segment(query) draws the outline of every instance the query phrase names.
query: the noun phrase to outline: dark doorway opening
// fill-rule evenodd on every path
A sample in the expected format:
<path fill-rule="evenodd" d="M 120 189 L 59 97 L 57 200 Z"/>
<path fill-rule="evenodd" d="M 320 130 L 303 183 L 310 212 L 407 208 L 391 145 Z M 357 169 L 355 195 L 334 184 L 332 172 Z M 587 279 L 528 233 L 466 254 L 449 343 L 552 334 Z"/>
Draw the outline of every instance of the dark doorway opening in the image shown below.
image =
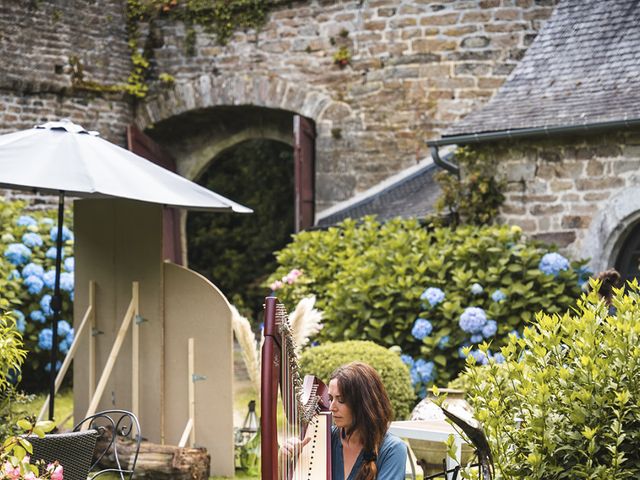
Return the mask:
<path fill-rule="evenodd" d="M 189 267 L 210 279 L 242 313 L 249 315 L 253 322 L 259 321 L 264 296 L 270 292 L 262 285 L 267 277 L 276 267 L 274 252 L 285 246 L 294 230 L 295 206 L 294 199 L 293 150 L 291 146 L 276 141 L 259 139 L 243 142 L 221 153 L 197 181 L 201 185 L 253 209 L 255 213 L 246 215 L 194 212 L 189 212 L 187 219 L 187 247 Z"/>
<path fill-rule="evenodd" d="M 619 252 L 615 267 L 621 275 L 624 280 L 631 280 L 634 278 L 640 278 L 640 222 L 638 222 L 630 231 L 626 237 Z"/>

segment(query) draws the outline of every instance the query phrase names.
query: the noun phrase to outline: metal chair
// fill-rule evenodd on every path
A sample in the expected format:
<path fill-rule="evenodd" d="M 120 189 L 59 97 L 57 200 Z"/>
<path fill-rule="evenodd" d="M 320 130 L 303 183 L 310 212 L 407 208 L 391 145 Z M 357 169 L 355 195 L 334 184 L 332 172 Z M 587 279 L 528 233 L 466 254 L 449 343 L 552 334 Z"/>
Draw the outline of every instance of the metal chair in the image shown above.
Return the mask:
<path fill-rule="evenodd" d="M 96 472 L 92 478 L 105 474 L 116 474 L 123 480 L 132 478 L 136 465 L 141 442 L 140 426 L 137 417 L 131 412 L 123 410 L 107 410 L 95 414 L 84 419 L 74 427 L 74 432 L 85 430 L 98 432 L 93 463 L 90 470 L 92 471 L 99 466 L 107 467 Z M 125 453 L 121 452 L 123 447 L 127 447 Z"/>
<path fill-rule="evenodd" d="M 107 410 L 95 414 L 84 419 L 75 426 L 73 432 L 47 435 L 43 438 L 29 437 L 33 449 L 32 460 L 44 460 L 47 464 L 56 460 L 63 466 L 65 480 L 87 480 L 88 475 L 93 478 L 106 474 L 118 475 L 121 480 L 130 480 L 134 473 L 141 441 L 140 428 L 137 417 L 133 413 L 123 410 Z M 126 447 L 126 452 L 121 451 Z M 96 471 L 99 467 L 103 470 Z"/>

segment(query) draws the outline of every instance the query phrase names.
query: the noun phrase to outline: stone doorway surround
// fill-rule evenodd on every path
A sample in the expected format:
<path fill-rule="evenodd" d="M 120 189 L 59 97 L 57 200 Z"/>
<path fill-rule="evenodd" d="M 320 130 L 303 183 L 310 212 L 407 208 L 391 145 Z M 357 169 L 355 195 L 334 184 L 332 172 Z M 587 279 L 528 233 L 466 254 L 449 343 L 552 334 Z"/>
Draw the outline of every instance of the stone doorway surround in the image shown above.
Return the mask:
<path fill-rule="evenodd" d="M 580 257 L 591 258 L 589 265 L 592 271 L 596 273 L 614 267 L 629 233 L 640 220 L 640 187 L 636 186 L 621 190 L 603 203 L 598 212 L 594 217 L 579 250 Z"/>
<path fill-rule="evenodd" d="M 192 80 L 176 84 L 173 89 L 150 99 L 138 106 L 136 113 L 136 124 L 171 153 L 176 160 L 178 173 L 193 180 L 199 176 L 213 159 L 223 151 L 249 139 L 270 139 L 293 145 L 293 115 L 298 114 L 313 120 L 316 124 L 318 140 L 317 172 L 323 172 L 323 159 L 331 156 L 322 154 L 323 147 L 331 137 L 334 123 L 348 118 L 352 121 L 357 121 L 351 108 L 345 103 L 333 100 L 327 93 L 310 85 L 294 83 L 275 76 L 241 74 L 225 75 L 204 75 Z M 243 115 L 244 108 L 245 124 L 229 132 L 222 132 L 218 136 L 207 124 L 207 113 L 214 119 L 217 112 L 224 111 L 229 119 Z M 199 127 L 189 128 L 189 122 L 201 123 Z"/>

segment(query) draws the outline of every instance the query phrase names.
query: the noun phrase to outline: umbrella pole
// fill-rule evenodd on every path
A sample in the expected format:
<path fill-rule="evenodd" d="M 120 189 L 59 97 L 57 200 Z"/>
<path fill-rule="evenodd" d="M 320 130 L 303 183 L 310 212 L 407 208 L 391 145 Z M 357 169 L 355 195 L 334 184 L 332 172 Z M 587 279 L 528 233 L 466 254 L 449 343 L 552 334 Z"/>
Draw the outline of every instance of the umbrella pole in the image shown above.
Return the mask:
<path fill-rule="evenodd" d="M 54 417 L 55 389 L 55 382 L 57 374 L 58 336 L 58 325 L 62 304 L 60 293 L 60 280 L 61 270 L 62 248 L 63 239 L 62 239 L 64 216 L 64 192 L 60 191 L 59 195 L 58 210 L 58 222 L 57 227 L 56 250 L 55 275 L 54 294 L 52 298 L 51 305 L 53 311 L 52 322 L 52 343 L 50 364 L 49 413 L 49 420 L 53 421 Z"/>

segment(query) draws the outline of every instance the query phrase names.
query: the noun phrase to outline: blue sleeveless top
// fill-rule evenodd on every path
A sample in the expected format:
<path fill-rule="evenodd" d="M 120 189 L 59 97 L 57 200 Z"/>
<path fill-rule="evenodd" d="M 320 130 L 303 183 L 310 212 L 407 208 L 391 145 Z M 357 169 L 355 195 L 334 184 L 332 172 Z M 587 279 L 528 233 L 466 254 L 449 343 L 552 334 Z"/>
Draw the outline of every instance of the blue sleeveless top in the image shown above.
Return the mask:
<path fill-rule="evenodd" d="M 391 433 L 387 432 L 384 437 L 377 457 L 376 464 L 378 472 L 376 480 L 403 480 L 405 476 L 407 449 L 406 445 L 397 437 Z M 340 437 L 340 430 L 336 427 L 332 425 L 331 438 L 332 460 L 332 480 L 350 480 L 354 480 L 363 463 L 363 452 L 360 452 L 348 477 L 345 479 L 344 474 L 344 468 L 343 449 Z"/>

